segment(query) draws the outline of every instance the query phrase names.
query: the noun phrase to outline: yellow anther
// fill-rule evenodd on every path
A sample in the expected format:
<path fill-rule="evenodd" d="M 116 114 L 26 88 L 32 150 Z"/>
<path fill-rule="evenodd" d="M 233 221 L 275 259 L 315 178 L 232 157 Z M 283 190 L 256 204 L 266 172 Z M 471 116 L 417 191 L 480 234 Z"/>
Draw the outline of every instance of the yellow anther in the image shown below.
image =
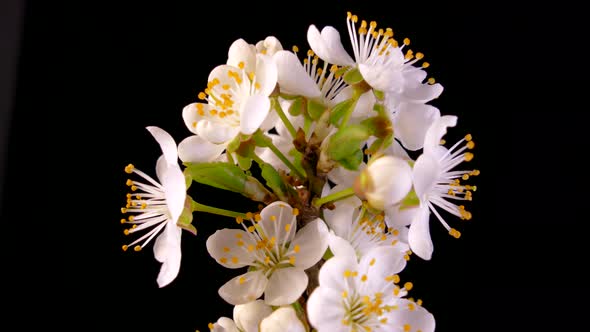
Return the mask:
<path fill-rule="evenodd" d="M 354 22 L 352 23 L 357 23 L 358 21 L 358 16 L 356 15 L 352 15 L 351 20 Z"/>
<path fill-rule="evenodd" d="M 137 186 L 133 185 L 132 184 L 131 189 L 132 191 L 136 191 L 138 189 Z"/>
<path fill-rule="evenodd" d="M 233 262 L 231 263 L 237 264 L 239 260 L 238 261 L 238 257 L 234 256 L 233 256 L 231 260 Z"/>
<path fill-rule="evenodd" d="M 405 45 L 410 45 L 410 39 L 408 38 L 404 38 L 403 43 Z"/>
<path fill-rule="evenodd" d="M 449 234 L 455 238 L 460 238 L 461 234 L 460 232 L 453 228 L 452 227 L 449 231 Z"/>
<path fill-rule="evenodd" d="M 298 46 L 295 45 L 294 44 L 292 48 L 293 52 L 297 53 L 299 50 Z"/>
<path fill-rule="evenodd" d="M 199 92 L 198 97 L 198 99 L 203 100 L 207 99 L 206 98 L 206 94 L 203 92 Z"/>
<path fill-rule="evenodd" d="M 291 225 L 290 224 L 286 224 L 284 228 L 286 232 L 289 232 L 291 227 Z"/>
<path fill-rule="evenodd" d="M 235 218 L 236 222 L 239 224 L 241 224 L 243 222 L 243 218 L 240 216 L 239 216 Z"/>
<path fill-rule="evenodd" d="M 474 141 L 469 141 L 466 145 L 468 149 L 473 149 L 475 145 Z"/>
<path fill-rule="evenodd" d="M 220 263 L 225 264 L 227 263 L 227 258 L 225 257 L 223 257 L 219 259 Z"/>
<path fill-rule="evenodd" d="M 467 174 L 463 174 L 462 177 L 463 180 L 468 180 L 469 179 L 469 175 Z"/>
<path fill-rule="evenodd" d="M 421 299 L 418 299 L 416 302 L 417 305 L 421 306 L 423 302 Z"/>
<path fill-rule="evenodd" d="M 366 28 L 367 26 L 367 22 L 364 20 L 361 21 L 361 25 L 360 27 L 362 28 Z"/>
<path fill-rule="evenodd" d="M 243 276 L 239 278 L 239 284 L 241 284 L 245 283 L 245 276 L 244 278 Z"/>
<path fill-rule="evenodd" d="M 261 87 L 260 83 L 256 82 L 254 85 L 256 90 L 260 90 L 261 88 Z"/>
<path fill-rule="evenodd" d="M 276 221 L 277 219 L 277 217 L 275 215 L 271 215 L 270 218 L 271 221 Z"/>
<path fill-rule="evenodd" d="M 229 110 L 226 112 L 228 116 L 232 115 L 234 112 L 234 111 L 230 109 L 231 110 Z"/>
<path fill-rule="evenodd" d="M 135 224 L 133 225 L 132 225 L 131 229 L 134 229 L 138 227 L 138 226 L 139 225 Z"/>
<path fill-rule="evenodd" d="M 134 166 L 133 164 L 128 164 L 125 168 L 125 172 L 129 174 L 131 174 L 133 172 Z"/>
<path fill-rule="evenodd" d="M 411 325 L 409 324 L 404 324 L 403 328 L 405 332 L 407 332 L 411 331 Z"/>
<path fill-rule="evenodd" d="M 388 320 L 386 319 L 388 318 L 383 318 L 379 321 L 383 324 L 386 324 Z"/>
<path fill-rule="evenodd" d="M 224 118 L 226 115 L 226 113 L 222 111 L 222 112 L 219 113 L 219 117 L 222 118 Z"/>
<path fill-rule="evenodd" d="M 248 245 L 247 248 L 248 252 L 250 252 L 254 251 L 255 247 L 254 249 L 254 245 Z"/>
<path fill-rule="evenodd" d="M 209 111 L 210 115 L 214 116 L 217 115 L 218 111 L 215 109 L 213 109 Z"/>
<path fill-rule="evenodd" d="M 124 235 L 129 235 L 130 234 L 129 229 L 125 229 L 124 231 Z"/>
<path fill-rule="evenodd" d="M 377 27 L 377 22 L 375 21 L 371 21 L 370 23 L 370 27 L 374 29 Z"/>
<path fill-rule="evenodd" d="M 330 72 L 335 72 L 339 70 L 337 69 L 339 69 L 337 65 L 332 65 L 330 68 Z"/>
<path fill-rule="evenodd" d="M 248 229 L 248 232 L 253 233 L 255 231 L 255 227 L 254 226 L 250 226 L 246 229 Z"/>
<path fill-rule="evenodd" d="M 439 143 L 441 145 L 442 145 L 446 144 L 446 140 L 442 139 L 441 139 Z"/>
<path fill-rule="evenodd" d="M 262 219 L 261 215 L 257 213 L 257 214 L 254 215 L 254 219 L 257 223 L 258 222 Z"/>
<path fill-rule="evenodd" d="M 129 179 L 126 181 L 126 185 L 128 186 L 132 186 L 133 185 L 133 181 Z M 131 198 L 131 194 L 127 194 L 129 195 L 126 197 Z"/>
<path fill-rule="evenodd" d="M 410 256 L 408 255 L 404 255 L 404 259 L 407 261 L 409 261 L 410 260 Z"/>
<path fill-rule="evenodd" d="M 346 276 L 347 278 L 352 276 L 352 272 L 349 270 L 345 270 L 343 274 L 345 278 Z"/>
<path fill-rule="evenodd" d="M 121 213 L 124 213 L 122 214 L 127 213 L 127 208 L 121 208 Z"/>
<path fill-rule="evenodd" d="M 370 262 L 370 266 L 373 266 L 375 264 L 376 260 L 375 258 L 372 258 Z"/>
<path fill-rule="evenodd" d="M 225 252 L 229 252 L 230 250 L 230 248 L 228 247 L 224 247 L 223 250 Z"/>
<path fill-rule="evenodd" d="M 266 256 L 264 260 L 264 261 L 267 265 L 270 261 L 270 257 L 268 256 Z"/>
<path fill-rule="evenodd" d="M 241 69 L 244 69 L 245 65 L 243 61 L 242 61 L 238 63 L 238 67 Z"/>
<path fill-rule="evenodd" d="M 368 278 L 367 275 L 362 275 L 361 280 L 362 282 L 366 282 Z"/>
<path fill-rule="evenodd" d="M 294 250 L 295 253 L 298 253 L 300 250 L 300 246 L 299 245 L 295 245 L 293 250 Z"/>
<path fill-rule="evenodd" d="M 404 284 L 404 288 L 408 291 L 409 291 L 413 288 L 413 284 L 411 282 L 407 282 Z"/>
<path fill-rule="evenodd" d="M 208 328 L 212 331 L 214 328 L 214 324 L 213 323 L 209 323 L 208 326 Z"/>
<path fill-rule="evenodd" d="M 121 221 L 121 225 L 122 224 L 126 223 L 128 221 L 125 219 L 121 219 L 120 223 Z"/>
<path fill-rule="evenodd" d="M 313 57 L 315 53 L 311 50 L 308 50 L 307 52 L 307 56 L 309 57 Z"/>
<path fill-rule="evenodd" d="M 399 296 L 400 290 L 400 288 L 396 286 L 395 288 L 394 286 L 393 292 L 394 296 L 397 296 L 395 297 Z"/>
<path fill-rule="evenodd" d="M 299 210 L 297 208 L 293 208 L 292 213 L 294 216 L 300 215 L 299 214 Z"/>
<path fill-rule="evenodd" d="M 342 295 L 343 298 L 347 298 L 348 296 L 348 294 L 345 290 L 344 292 L 343 290 Z"/>
<path fill-rule="evenodd" d="M 246 218 L 248 219 L 252 219 L 253 217 L 253 213 L 249 212 L 246 213 Z"/>
<path fill-rule="evenodd" d="M 347 11 L 347 19 L 351 19 L 352 15 L 353 14 L 349 11 Z"/>
<path fill-rule="evenodd" d="M 429 63 L 425 61 L 425 62 L 422 63 L 422 68 L 427 68 L 431 65 Z"/>
<path fill-rule="evenodd" d="M 469 152 L 466 152 L 464 156 L 465 161 L 467 161 L 468 162 L 472 160 L 474 156 L 474 154 Z"/>
<path fill-rule="evenodd" d="M 140 245 L 136 245 L 134 248 L 134 251 L 138 252 L 141 251 L 142 247 Z"/>
<path fill-rule="evenodd" d="M 295 256 L 291 256 L 289 259 L 289 263 L 292 265 L 296 264 L 295 263 L 296 258 Z"/>
<path fill-rule="evenodd" d="M 427 81 L 427 83 L 432 85 L 435 84 L 435 79 L 431 77 L 431 79 L 430 77 Z"/>
<path fill-rule="evenodd" d="M 122 248 L 123 251 L 127 251 L 128 250 L 128 246 L 127 245 L 123 245 Z"/>
<path fill-rule="evenodd" d="M 466 134 L 468 135 L 465 135 L 464 139 L 469 142 L 470 141 L 472 140 L 472 135 L 470 134 Z"/>
<path fill-rule="evenodd" d="M 417 52 L 415 56 L 417 58 L 415 59 L 422 60 L 420 59 L 424 58 L 424 54 L 420 52 Z"/>

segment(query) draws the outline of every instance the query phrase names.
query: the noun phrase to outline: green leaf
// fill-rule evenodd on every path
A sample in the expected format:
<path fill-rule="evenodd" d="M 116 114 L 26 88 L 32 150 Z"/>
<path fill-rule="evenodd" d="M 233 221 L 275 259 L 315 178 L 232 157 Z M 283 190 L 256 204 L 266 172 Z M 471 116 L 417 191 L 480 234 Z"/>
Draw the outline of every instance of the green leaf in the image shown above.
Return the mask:
<path fill-rule="evenodd" d="M 354 125 L 350 125 L 344 128 L 339 129 L 330 139 L 328 150 L 329 155 L 332 160 L 338 161 L 355 153 L 355 151 L 360 150 L 360 145 L 370 137 L 370 131 L 367 127 L 360 124 L 356 124 Z"/>
<path fill-rule="evenodd" d="M 194 181 L 200 183 L 221 189 L 239 193 L 255 201 L 270 202 L 274 200 L 274 196 L 256 179 L 247 175 L 237 166 L 232 164 L 220 162 L 211 162 L 209 163 L 186 163 L 185 173 L 191 176 Z"/>
<path fill-rule="evenodd" d="M 343 78 L 346 83 L 350 85 L 358 84 L 359 83 L 363 81 L 364 79 L 358 68 L 359 67 L 356 67 L 349 70 L 344 74 Z"/>
<path fill-rule="evenodd" d="M 277 170 L 269 164 L 265 163 L 261 165 L 261 175 L 265 180 L 268 187 L 272 189 L 274 193 L 278 196 L 279 200 L 288 201 L 289 191 L 289 187 L 285 184 Z"/>
<path fill-rule="evenodd" d="M 354 170 L 352 171 L 358 170 L 359 167 L 362 162 L 364 157 L 363 152 L 359 149 L 355 151 L 354 150 L 353 154 L 347 156 L 337 161 L 341 164 L 340 165 L 349 170 Z"/>
<path fill-rule="evenodd" d="M 353 108 L 356 103 L 355 103 L 354 99 L 351 98 L 343 101 L 334 106 L 331 111 L 330 116 L 330 123 L 338 127 L 340 126 L 340 123 L 345 114 L 346 114 L 352 106 Z"/>
<path fill-rule="evenodd" d="M 307 113 L 311 119 L 316 120 L 318 120 L 324 112 L 325 112 L 326 108 L 322 103 L 315 100 L 307 100 Z"/>
<path fill-rule="evenodd" d="M 296 116 L 301 115 L 304 109 L 303 104 L 303 99 L 302 97 L 298 97 L 294 99 L 288 110 L 288 111 L 292 116 Z"/>

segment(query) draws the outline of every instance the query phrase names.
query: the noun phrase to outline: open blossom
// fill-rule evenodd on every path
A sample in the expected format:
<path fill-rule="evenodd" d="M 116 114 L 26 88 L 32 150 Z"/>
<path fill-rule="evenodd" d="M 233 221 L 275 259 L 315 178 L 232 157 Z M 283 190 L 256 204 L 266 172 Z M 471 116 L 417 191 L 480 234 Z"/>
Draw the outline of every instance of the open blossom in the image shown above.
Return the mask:
<path fill-rule="evenodd" d="M 416 331 L 429 332 L 434 331 L 435 323 L 433 316 L 420 305 L 420 301 L 414 302 L 403 298 L 412 287 L 412 283 L 407 283 L 402 287 L 398 286 L 399 279 L 397 275 L 405 265 L 405 260 L 400 252 L 387 247 L 378 247 L 369 251 L 359 262 L 354 256 L 335 256 L 327 261 L 322 267 L 319 274 L 319 287 L 314 290 L 307 302 L 307 312 L 310 323 L 319 332 L 384 331 Z"/>
<path fill-rule="evenodd" d="M 249 216 L 252 224 L 248 227 L 243 219 L 237 218 L 238 223 L 245 229 L 224 229 L 216 231 L 207 241 L 207 249 L 210 255 L 220 264 L 229 268 L 239 268 L 250 266 L 249 272 L 243 274 L 230 280 L 219 289 L 220 296 L 229 303 L 236 305 L 245 303 L 257 299 L 264 293 L 264 302 L 270 305 L 283 305 L 292 303 L 299 298 L 307 286 L 308 278 L 304 270 L 312 266 L 320 260 L 328 246 L 328 230 L 324 222 L 318 218 L 308 224 L 298 231 L 296 218 L 299 210 L 291 208 L 288 204 L 279 201 L 270 204 L 262 210 L 260 214 Z"/>
<path fill-rule="evenodd" d="M 456 125 L 457 118 L 453 116 L 443 116 L 433 124 L 426 134 L 423 154 L 416 160 L 413 170 L 414 189 L 420 201 L 419 207 L 408 210 L 413 215 L 408 236 L 411 249 L 420 257 L 427 260 L 431 258 L 433 247 L 429 229 L 429 216 L 431 211 L 452 236 L 459 238 L 460 232 L 450 227 L 439 213 L 435 207 L 441 208 L 447 212 L 464 220 L 471 220 L 471 213 L 465 210 L 464 206 L 455 204 L 451 201 L 471 201 L 473 192 L 477 187 L 462 183 L 461 180 L 468 180 L 470 176 L 475 176 L 479 174 L 479 170 L 452 170 L 466 161 L 470 161 L 473 157 L 473 153 L 466 151 L 475 147 L 471 135 L 467 135 L 448 150 L 441 145 L 441 140 L 448 128 Z"/>
<path fill-rule="evenodd" d="M 426 102 L 437 97 L 442 91 L 440 84 L 422 84 L 426 73 L 419 67 L 412 66 L 417 62 L 423 59 L 424 55 L 418 52 L 414 55 L 413 51 L 409 50 L 404 54 L 404 48 L 411 42 L 406 38 L 401 46 L 393 37 L 393 32 L 390 28 L 384 29 L 377 29 L 377 23 L 373 21 L 368 24 L 363 20 L 357 31 L 358 17 L 348 12 L 347 17 L 347 26 L 354 54 L 354 59 L 347 53 L 341 41 L 339 32 L 331 26 L 324 27 L 321 32 L 313 25 L 309 27 L 307 37 L 309 43 L 313 51 L 323 60 L 337 65 L 358 68 L 365 81 L 375 89 L 385 91 L 393 91 L 399 96 L 407 96 L 408 101 L 414 99 L 419 102 Z M 430 64 L 423 62 L 422 67 L 427 68 Z M 434 83 L 431 79 L 430 83 Z"/>
<path fill-rule="evenodd" d="M 183 118 L 186 125 L 198 138 L 190 137 L 181 143 L 182 149 L 181 160 L 186 161 L 211 161 L 220 155 L 230 141 L 240 133 L 248 135 L 253 133 L 260 128 L 267 130 L 274 126 L 275 116 L 269 116 L 271 104 L 269 96 L 275 88 L 277 80 L 277 72 L 275 64 L 270 55 L 256 53 L 255 45 L 249 45 L 239 38 L 230 48 L 228 59 L 228 64 L 218 66 L 212 70 L 209 76 L 207 88 L 197 96 L 205 102 L 188 104 L 183 110 Z"/>
<path fill-rule="evenodd" d="M 172 137 L 165 131 L 157 127 L 147 127 L 148 131 L 152 134 L 161 147 L 163 154 L 158 160 L 156 166 L 156 172 L 160 183 L 130 164 L 124 169 L 128 174 L 134 173 L 143 178 L 146 182 L 128 180 L 127 183 L 133 192 L 127 195 L 128 201 L 126 207 L 121 210 L 125 213 L 130 213 L 128 220 L 122 219 L 122 223 L 134 225 L 124 231 L 127 235 L 146 230 L 146 233 L 131 243 L 123 246 L 123 251 L 135 245 L 134 250 L 139 251 L 157 236 L 153 249 L 155 257 L 162 265 L 157 281 L 160 287 L 164 287 L 175 279 L 179 271 L 181 259 L 181 228 L 177 226 L 177 222 L 183 210 L 186 197 L 186 189 L 185 178 L 178 164 L 177 147 Z"/>

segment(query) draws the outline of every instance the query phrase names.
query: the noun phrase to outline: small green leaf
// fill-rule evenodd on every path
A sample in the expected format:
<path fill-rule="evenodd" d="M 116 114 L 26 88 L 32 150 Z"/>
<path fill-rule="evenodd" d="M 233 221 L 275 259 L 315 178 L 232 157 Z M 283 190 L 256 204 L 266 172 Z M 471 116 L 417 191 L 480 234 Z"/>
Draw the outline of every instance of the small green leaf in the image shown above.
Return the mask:
<path fill-rule="evenodd" d="M 334 106 L 331 111 L 330 116 L 330 123 L 335 126 L 339 127 L 341 121 L 344 116 L 349 110 L 352 106 L 353 108 L 356 103 L 352 98 L 341 102 Z"/>
<path fill-rule="evenodd" d="M 363 81 L 364 79 L 358 68 L 359 67 L 356 67 L 349 70 L 345 73 L 343 77 L 345 82 L 350 85 L 358 84 L 359 83 Z"/>
<path fill-rule="evenodd" d="M 324 112 L 326 108 L 322 103 L 315 100 L 307 100 L 307 113 L 311 119 L 316 120 L 318 120 Z"/>
<path fill-rule="evenodd" d="M 298 97 L 294 99 L 293 100 L 293 101 L 288 110 L 288 111 L 292 116 L 296 116 L 301 115 L 304 109 L 303 104 L 303 99 L 302 97 Z"/>

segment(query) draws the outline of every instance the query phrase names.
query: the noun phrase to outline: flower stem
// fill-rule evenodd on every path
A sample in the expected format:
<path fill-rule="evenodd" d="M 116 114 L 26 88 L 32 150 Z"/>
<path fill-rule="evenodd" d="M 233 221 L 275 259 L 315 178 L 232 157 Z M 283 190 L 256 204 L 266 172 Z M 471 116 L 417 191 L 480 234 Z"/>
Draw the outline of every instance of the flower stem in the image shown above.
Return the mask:
<path fill-rule="evenodd" d="M 355 193 L 353 188 L 349 188 L 341 191 L 336 192 L 321 198 L 317 199 L 313 204 L 315 207 L 319 207 L 326 203 L 343 199 L 347 198 L 354 195 Z"/>
<path fill-rule="evenodd" d="M 204 212 L 233 218 L 240 217 L 245 218 L 246 214 L 214 207 L 198 203 L 199 202 L 192 201 L 191 208 L 193 212 L 197 211 L 200 212 Z"/>
<path fill-rule="evenodd" d="M 272 142 L 271 140 L 266 141 L 266 145 L 291 171 L 293 173 L 302 180 L 306 178 L 283 154 Z"/>
<path fill-rule="evenodd" d="M 280 118 L 285 125 L 294 140 L 296 137 L 296 131 L 294 127 L 287 117 L 283 110 L 278 101 L 275 97 L 272 101 L 275 109 Z"/>

